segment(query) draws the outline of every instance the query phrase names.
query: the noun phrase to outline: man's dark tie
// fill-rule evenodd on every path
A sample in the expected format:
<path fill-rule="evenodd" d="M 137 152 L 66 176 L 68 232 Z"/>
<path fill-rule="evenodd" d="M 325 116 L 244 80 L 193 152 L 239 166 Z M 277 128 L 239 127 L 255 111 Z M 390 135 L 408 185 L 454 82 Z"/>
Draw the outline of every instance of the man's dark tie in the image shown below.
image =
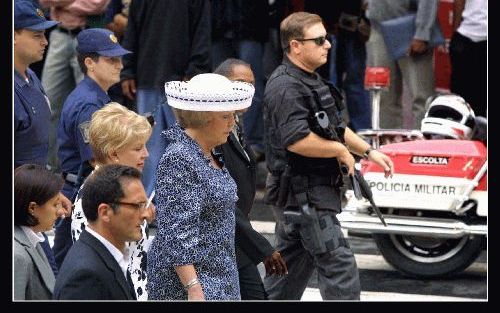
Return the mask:
<path fill-rule="evenodd" d="M 126 274 L 126 278 L 129 288 L 130 294 L 131 292 L 131 298 L 132 296 L 135 300 L 136 298 L 135 287 L 134 287 L 130 272 L 127 268 Z"/>

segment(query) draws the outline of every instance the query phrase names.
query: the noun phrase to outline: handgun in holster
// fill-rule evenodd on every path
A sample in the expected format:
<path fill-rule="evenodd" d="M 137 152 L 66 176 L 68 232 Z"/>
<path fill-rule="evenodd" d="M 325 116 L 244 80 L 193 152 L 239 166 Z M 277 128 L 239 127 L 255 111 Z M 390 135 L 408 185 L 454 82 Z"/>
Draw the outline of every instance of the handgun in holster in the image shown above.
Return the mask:
<path fill-rule="evenodd" d="M 299 224 L 301 227 L 301 233 L 303 241 L 311 241 L 312 247 L 314 253 L 323 253 L 328 252 L 324 241 L 321 235 L 322 233 L 319 222 L 316 210 L 308 205 L 303 205 L 300 209 L 300 211 L 284 211 L 285 222 L 290 223 Z"/>
<path fill-rule="evenodd" d="M 296 176 L 291 179 L 292 185 L 292 190 L 299 205 L 299 210 L 287 210 L 283 211 L 285 223 L 290 224 L 292 223 L 300 225 L 300 230 L 303 240 L 307 242 L 310 241 L 314 253 L 324 253 L 328 251 L 323 238 L 323 232 L 320 226 L 320 223 L 316 209 L 309 205 L 307 197 L 307 182 L 299 176 Z"/>

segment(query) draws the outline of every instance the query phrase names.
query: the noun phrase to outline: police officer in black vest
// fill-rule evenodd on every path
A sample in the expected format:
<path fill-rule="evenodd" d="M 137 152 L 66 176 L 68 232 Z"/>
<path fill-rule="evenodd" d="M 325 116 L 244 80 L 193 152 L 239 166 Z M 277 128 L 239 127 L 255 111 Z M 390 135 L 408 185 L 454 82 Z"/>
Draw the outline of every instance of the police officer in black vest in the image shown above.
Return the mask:
<path fill-rule="evenodd" d="M 315 70 L 327 61 L 328 51 L 331 47 L 321 18 L 317 15 L 298 11 L 284 19 L 280 26 L 281 43 L 285 53 L 282 64 L 278 66 L 269 79 L 264 93 L 264 119 L 266 138 L 266 162 L 270 173 L 267 179 L 265 201 L 273 206 L 273 211 L 276 221 L 276 248 L 285 259 L 289 275 L 265 277 L 264 284 L 270 299 L 300 299 L 315 268 L 317 268 L 319 288 L 323 299 L 334 300 L 338 299 L 351 300 L 360 299 L 360 289 L 359 275 L 354 256 L 347 241 L 343 236 L 336 216 L 341 210 L 340 187 L 342 183 L 341 166 L 345 168 L 351 176 L 354 172 L 354 159 L 352 153 L 365 157 L 381 166 L 387 178 L 393 174 L 393 164 L 389 157 L 371 147 L 346 126 L 342 118 L 343 102 L 338 90 L 320 77 Z"/>

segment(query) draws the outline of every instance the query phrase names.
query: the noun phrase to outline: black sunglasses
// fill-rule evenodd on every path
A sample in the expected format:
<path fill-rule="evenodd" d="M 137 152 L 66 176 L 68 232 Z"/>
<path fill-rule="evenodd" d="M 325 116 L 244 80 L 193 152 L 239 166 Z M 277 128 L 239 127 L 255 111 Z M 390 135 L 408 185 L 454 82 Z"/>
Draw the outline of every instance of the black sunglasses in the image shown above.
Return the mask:
<path fill-rule="evenodd" d="M 302 41 L 300 42 L 307 41 L 314 41 L 315 44 L 319 46 L 325 45 L 324 44 L 327 39 L 328 34 L 324 36 L 314 38 L 300 39 L 295 39 L 298 41 Z"/>

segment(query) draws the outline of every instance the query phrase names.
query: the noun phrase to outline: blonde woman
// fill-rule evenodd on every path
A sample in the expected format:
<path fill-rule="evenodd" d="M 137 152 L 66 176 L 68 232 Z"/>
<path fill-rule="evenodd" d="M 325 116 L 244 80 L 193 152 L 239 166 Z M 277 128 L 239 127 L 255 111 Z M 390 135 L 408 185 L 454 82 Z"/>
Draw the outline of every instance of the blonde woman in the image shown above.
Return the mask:
<path fill-rule="evenodd" d="M 102 165 L 115 163 L 130 166 L 142 171 L 146 159 L 149 155 L 145 145 L 151 134 L 151 126 L 146 118 L 130 110 L 116 102 L 112 102 L 93 114 L 89 128 L 89 140 L 93 155 L 96 168 Z M 135 289 L 138 300 L 147 300 L 146 281 L 146 255 L 150 240 L 147 234 L 147 223 L 142 224 L 143 238 L 136 242 L 131 242 L 129 247 L 130 259 L 129 269 Z M 81 196 L 79 191 L 76 197 L 72 217 L 71 234 L 74 243 L 78 239 L 81 233 L 86 228 L 87 222 L 81 204 Z M 151 222 L 154 218 L 154 208 L 151 204 L 150 209 L 150 219 L 146 222 Z"/>

